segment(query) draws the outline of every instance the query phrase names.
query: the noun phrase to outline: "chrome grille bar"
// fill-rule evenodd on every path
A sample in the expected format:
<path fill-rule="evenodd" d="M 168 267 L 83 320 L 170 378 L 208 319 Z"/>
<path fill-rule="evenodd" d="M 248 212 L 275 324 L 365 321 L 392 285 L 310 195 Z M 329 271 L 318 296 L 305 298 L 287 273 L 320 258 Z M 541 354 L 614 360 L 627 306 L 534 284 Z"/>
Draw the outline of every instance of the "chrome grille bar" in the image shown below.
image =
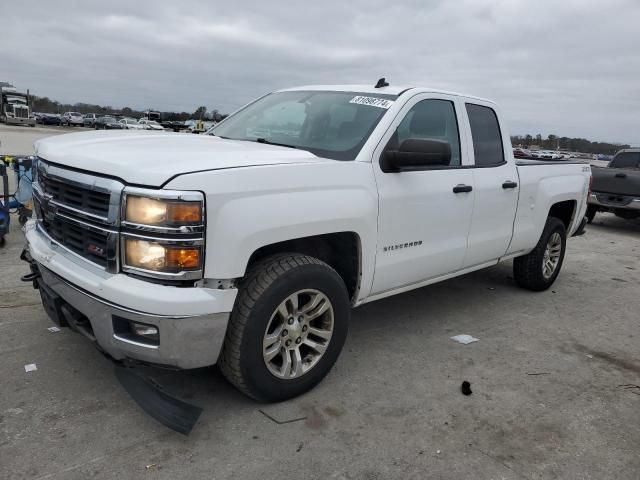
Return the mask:
<path fill-rule="evenodd" d="M 36 177 L 33 185 L 35 210 L 37 217 L 38 228 L 51 240 L 74 254 L 111 273 L 117 273 L 119 269 L 119 239 L 118 230 L 120 223 L 120 201 L 124 185 L 116 180 L 91 175 L 53 165 L 42 159 L 38 159 Z"/>

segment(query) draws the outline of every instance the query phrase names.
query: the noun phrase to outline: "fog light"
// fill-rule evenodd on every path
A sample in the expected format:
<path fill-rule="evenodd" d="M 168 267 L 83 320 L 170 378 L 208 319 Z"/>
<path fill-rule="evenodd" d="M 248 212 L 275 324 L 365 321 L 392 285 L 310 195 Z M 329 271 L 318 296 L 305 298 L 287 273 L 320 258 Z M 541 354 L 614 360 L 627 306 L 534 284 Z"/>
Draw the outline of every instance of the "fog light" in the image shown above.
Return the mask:
<path fill-rule="evenodd" d="M 146 325 L 143 323 L 139 323 L 131 322 L 131 329 L 136 335 L 140 335 L 142 337 L 158 337 L 158 329 L 150 325 Z"/>
<path fill-rule="evenodd" d="M 131 329 L 134 335 L 144 337 L 153 340 L 158 340 L 158 330 L 156 327 L 149 325 L 133 322 L 131 322 Z"/>

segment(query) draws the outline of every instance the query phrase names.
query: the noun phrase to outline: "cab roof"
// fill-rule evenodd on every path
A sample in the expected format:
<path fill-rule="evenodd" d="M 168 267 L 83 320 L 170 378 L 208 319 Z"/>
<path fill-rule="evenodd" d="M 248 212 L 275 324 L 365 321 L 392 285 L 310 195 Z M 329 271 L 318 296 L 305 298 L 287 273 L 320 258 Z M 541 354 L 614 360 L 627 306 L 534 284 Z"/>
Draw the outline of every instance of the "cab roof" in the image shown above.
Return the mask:
<path fill-rule="evenodd" d="M 375 85 L 352 84 L 344 85 L 312 85 L 300 86 L 278 90 L 278 92 L 289 91 L 326 91 L 349 92 L 376 94 L 383 94 L 399 96 L 405 92 L 409 91 L 414 94 L 417 93 L 434 93 L 464 97 L 490 103 L 494 103 L 493 101 L 483 98 L 466 94 L 447 91 L 433 88 L 423 87 L 414 87 L 407 85 L 392 85 L 375 89 Z"/>

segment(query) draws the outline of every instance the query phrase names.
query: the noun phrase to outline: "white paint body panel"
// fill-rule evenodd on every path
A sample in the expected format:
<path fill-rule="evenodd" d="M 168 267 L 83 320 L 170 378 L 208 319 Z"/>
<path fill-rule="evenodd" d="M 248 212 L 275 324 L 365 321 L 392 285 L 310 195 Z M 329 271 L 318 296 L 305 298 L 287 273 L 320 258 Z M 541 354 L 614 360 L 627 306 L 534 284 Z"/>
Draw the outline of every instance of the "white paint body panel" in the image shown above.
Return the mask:
<path fill-rule="evenodd" d="M 286 240 L 337 232 L 356 232 L 360 242 L 360 284 L 355 305 L 495 264 L 500 259 L 529 252 L 539 241 L 551 204 L 570 199 L 578 205 L 568 233 L 575 232 L 586 208 L 589 169 L 580 164 L 516 166 L 512 155 L 508 131 L 500 120 L 506 164 L 496 168 L 473 168 L 473 147 L 464 105 L 467 101 L 497 108 L 486 100 L 427 89 L 410 89 L 398 97 L 384 115 L 354 161 L 344 162 L 319 158 L 309 152 L 250 142 L 223 140 L 213 136 L 129 131 L 80 133 L 51 137 L 37 143 L 37 153 L 46 160 L 65 166 L 116 177 L 128 184 L 205 192 L 207 217 L 205 276 L 212 279 L 234 279 L 244 276 L 249 258 L 259 248 Z M 410 106 L 422 98 L 450 99 L 456 106 L 460 133 L 462 164 L 465 168 L 388 174 L 380 170 L 378 159 L 396 125 Z M 40 243 L 39 261 L 45 262 L 52 270 L 80 287 L 126 306 L 155 310 L 176 309 L 174 290 L 204 291 L 183 299 L 184 308 L 193 314 L 232 309 L 235 290 L 225 296 L 205 288 L 179 289 L 158 286 L 120 274 L 108 279 L 96 275 L 80 262 L 53 255 Z M 400 94 L 405 89 L 397 87 L 346 86 L 299 87 L 306 89 Z M 473 192 L 461 195 L 452 194 L 452 186 L 461 183 L 474 186 Z M 385 251 L 384 246 L 421 241 L 418 247 Z M 504 190 L 501 184 L 508 179 L 519 183 L 516 189 Z"/>
<path fill-rule="evenodd" d="M 225 140 L 213 136 L 166 132 L 120 130 L 122 131 L 105 131 L 83 132 L 49 137 L 36 143 L 36 151 L 39 156 L 51 162 L 118 178 L 132 184 L 158 187 L 174 176 L 196 171 L 244 167 L 248 166 L 325 161 L 306 151 L 249 142 Z"/>

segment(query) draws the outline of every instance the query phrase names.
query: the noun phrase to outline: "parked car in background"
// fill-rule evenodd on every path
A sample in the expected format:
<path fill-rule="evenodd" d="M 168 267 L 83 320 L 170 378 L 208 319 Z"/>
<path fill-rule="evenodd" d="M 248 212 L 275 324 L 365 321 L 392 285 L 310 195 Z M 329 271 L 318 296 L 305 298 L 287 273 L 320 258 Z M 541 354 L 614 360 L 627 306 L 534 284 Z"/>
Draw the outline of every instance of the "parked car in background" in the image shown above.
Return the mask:
<path fill-rule="evenodd" d="M 94 126 L 96 130 L 101 129 L 109 130 L 110 129 L 124 129 L 124 126 L 120 123 L 118 121 L 115 117 L 111 116 L 103 116 L 98 118 L 95 122 Z"/>
<path fill-rule="evenodd" d="M 521 148 L 514 148 L 513 150 L 513 154 L 515 158 L 533 158 L 531 157 L 531 153 L 529 150 Z"/>
<path fill-rule="evenodd" d="M 634 219 L 640 217 L 640 149 L 625 149 L 618 152 L 606 167 L 592 166 L 593 181 L 588 201 L 587 217 L 590 224 L 592 222 L 597 212 L 613 212 L 616 216 L 626 219 Z"/>
<path fill-rule="evenodd" d="M 153 120 L 150 120 L 143 118 L 139 120 L 139 124 L 143 125 L 145 129 L 150 130 L 164 130 L 164 128 L 157 122 Z"/>
<path fill-rule="evenodd" d="M 136 120 L 132 118 L 123 118 L 119 120 L 119 123 L 122 124 L 124 129 L 140 130 L 144 130 L 145 126 L 141 124 Z"/>
<path fill-rule="evenodd" d="M 73 126 L 83 126 L 83 117 L 81 113 L 77 112 L 64 112 L 61 118 L 62 125 Z"/>
<path fill-rule="evenodd" d="M 563 156 L 558 153 L 554 151 L 546 150 L 540 150 L 536 151 L 531 151 L 532 158 L 543 160 L 558 160 L 563 158 Z"/>
<path fill-rule="evenodd" d="M 46 113 L 41 115 L 39 122 L 40 123 L 44 125 L 58 125 L 58 126 L 62 124 L 62 121 L 60 116 L 61 115 L 57 114 Z"/>
<path fill-rule="evenodd" d="M 86 127 L 91 128 L 95 127 L 95 124 L 96 120 L 100 117 L 96 114 L 92 113 L 89 113 L 84 115 L 83 120 L 83 126 Z"/>

